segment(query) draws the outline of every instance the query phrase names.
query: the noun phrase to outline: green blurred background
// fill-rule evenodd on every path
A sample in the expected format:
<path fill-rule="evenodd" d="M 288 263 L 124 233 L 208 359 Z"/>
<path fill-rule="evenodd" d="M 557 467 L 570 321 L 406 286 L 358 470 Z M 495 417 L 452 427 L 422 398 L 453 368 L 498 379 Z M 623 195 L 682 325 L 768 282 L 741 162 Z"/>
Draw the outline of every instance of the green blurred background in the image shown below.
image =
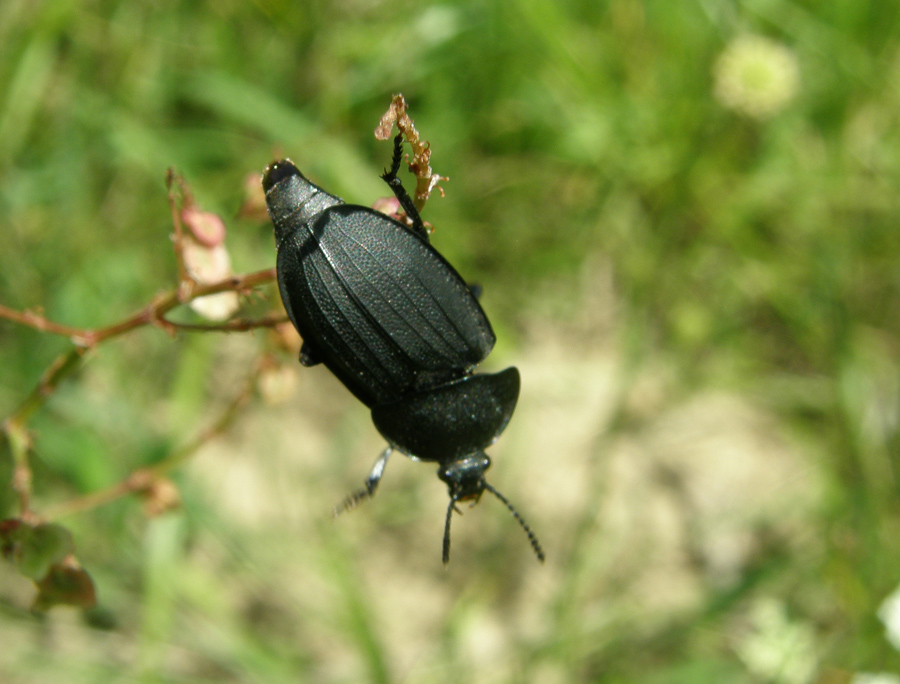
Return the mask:
<path fill-rule="evenodd" d="M 453 559 L 445 570 L 438 555 L 446 491 L 428 467 L 395 456 L 375 500 L 333 522 L 330 507 L 362 482 L 382 445 L 363 408 L 322 370 L 298 369 L 288 402 L 251 401 L 225 435 L 211 441 L 176 476 L 183 507 L 150 519 L 134 497 L 65 519 L 100 595 L 97 609 L 30 614 L 32 587 L 9 566 L 0 565 L 0 678 L 4 683 L 71 682 L 851 682 L 866 672 L 900 672 L 900 653 L 884 633 L 900 619 L 883 601 L 900 583 L 900 377 L 898 365 L 900 262 L 900 4 L 889 0 L 629 0 L 418 2 L 151 2 L 2 0 L 0 15 L 0 303 L 80 327 L 108 326 L 176 283 L 163 176 L 170 165 L 186 176 L 199 203 L 229 222 L 228 248 L 237 273 L 275 265 L 270 225 L 238 216 L 246 178 L 283 153 L 328 190 L 362 205 L 388 193 L 378 177 L 391 152 L 371 134 L 394 92 L 404 93 L 421 134 L 433 144 L 435 171 L 452 179 L 425 210 L 437 246 L 469 280 L 479 283 L 499 341 L 486 367 L 520 366 L 524 386 L 516 416 L 492 452 L 491 481 L 517 505 L 546 546 L 547 564 L 537 564 L 516 522 L 492 499 L 454 521 Z M 148 328 L 100 346 L 33 420 L 37 510 L 110 485 L 182 445 L 218 415 L 270 343 L 264 331 L 231 335 L 166 334 Z M 68 341 L 0 320 L 0 414 L 11 413 Z"/>

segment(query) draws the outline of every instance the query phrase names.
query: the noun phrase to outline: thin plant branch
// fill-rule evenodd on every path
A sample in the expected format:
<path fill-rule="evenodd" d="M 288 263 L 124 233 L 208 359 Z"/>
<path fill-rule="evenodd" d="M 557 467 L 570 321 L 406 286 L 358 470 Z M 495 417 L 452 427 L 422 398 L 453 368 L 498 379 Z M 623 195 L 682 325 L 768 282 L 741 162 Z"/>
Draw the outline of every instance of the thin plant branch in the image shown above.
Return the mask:
<path fill-rule="evenodd" d="M 275 324 L 267 318 L 258 326 L 246 321 L 234 321 L 229 324 L 200 326 L 178 323 L 168 320 L 165 315 L 182 304 L 195 298 L 227 291 L 246 292 L 255 287 L 276 280 L 275 268 L 243 275 L 232 276 L 215 283 L 194 285 L 187 299 L 182 299 L 181 287 L 156 296 L 151 303 L 124 319 L 107 327 L 92 329 L 77 328 L 52 321 L 34 311 L 17 311 L 0 304 L 0 317 L 46 332 L 67 337 L 78 347 L 91 348 L 109 338 L 118 336 L 145 325 L 152 325 L 172 333 L 179 328 L 216 331 L 248 330 L 254 327 L 270 327 Z"/>
<path fill-rule="evenodd" d="M 181 194 L 181 201 L 182 207 L 189 204 L 193 204 L 193 198 L 187 185 L 181 176 L 176 173 L 174 168 L 170 167 L 167 171 L 166 177 L 167 195 L 171 213 L 174 232 L 172 239 L 178 269 L 179 285 L 179 300 L 183 302 L 188 300 L 191 291 L 195 282 L 188 272 L 184 258 L 184 233 L 181 215 L 181 210 L 178 205 L 175 188 L 176 184 Z"/>
<path fill-rule="evenodd" d="M 15 322 L 31 327 L 42 332 L 47 332 L 63 336 L 72 338 L 73 342 L 85 333 L 83 330 L 48 320 L 40 314 L 32 310 L 19 311 L 9 308 L 0 303 L 0 317 Z"/>
<path fill-rule="evenodd" d="M 156 295 L 150 303 L 132 314 L 108 326 L 93 329 L 79 328 L 50 320 L 41 312 L 29 310 L 19 312 L 0 303 L 0 317 L 44 332 L 67 337 L 74 346 L 54 360 L 33 389 L 12 414 L 0 424 L 0 429 L 7 437 L 13 457 L 13 476 L 10 484 L 18 500 L 20 516 L 24 519 L 35 517 L 31 510 L 32 474 L 29 459 L 33 441 L 26 425 L 33 414 L 43 406 L 64 378 L 75 372 L 84 356 L 99 343 L 145 326 L 154 326 L 172 335 L 179 329 L 203 332 L 226 332 L 275 327 L 286 320 L 286 316 L 271 313 L 257 320 L 238 319 L 214 324 L 179 323 L 168 319 L 166 315 L 179 306 L 200 297 L 228 291 L 245 294 L 250 293 L 255 287 L 274 281 L 277 275 L 274 268 L 238 276 L 230 276 L 214 283 L 201 283 L 191 276 L 185 261 L 185 235 L 182 212 L 195 206 L 188 184 L 170 168 L 167 175 L 168 199 L 174 231 L 172 238 L 178 271 L 178 285 L 173 290 Z M 113 487 L 95 494 L 78 505 L 90 507 L 119 496 L 151 486 L 158 478 L 153 469 L 142 469 Z M 226 414 L 228 420 L 249 395 L 252 387 L 238 396 L 239 401 Z M 175 461 L 184 460 L 175 451 Z M 190 448 L 199 448 L 200 442 Z"/>
<path fill-rule="evenodd" d="M 13 457 L 13 474 L 11 485 L 18 499 L 20 515 L 24 519 L 28 518 L 31 511 L 30 506 L 32 474 L 28 457 L 32 447 L 32 441 L 26 425 L 31 416 L 45 403 L 47 397 L 51 395 L 60 381 L 77 367 L 80 360 L 88 350 L 83 347 L 73 347 L 70 351 L 58 357 L 44 373 L 35 387 L 20 404 L 16 411 L 3 421 L 2 428 L 8 439 Z"/>
<path fill-rule="evenodd" d="M 259 327 L 274 327 L 286 320 L 284 315 L 270 315 L 258 320 L 235 320 L 219 324 L 199 325 L 172 322 L 165 317 L 168 312 L 182 304 L 183 289 L 179 288 L 157 296 L 151 303 L 125 319 L 106 327 L 95 329 L 80 329 L 54 322 L 32 311 L 18 312 L 0 304 L 0 318 L 4 318 L 44 331 L 68 337 L 75 346 L 58 357 L 47 369 L 34 388 L 13 413 L 2 424 L 2 429 L 9 439 L 14 457 L 14 471 L 11 485 L 18 498 L 20 515 L 24 518 L 31 514 L 30 499 L 32 474 L 28 459 L 31 441 L 26 425 L 33 414 L 44 405 L 61 381 L 77 369 L 83 357 L 97 344 L 146 325 L 153 325 L 171 333 L 180 328 L 197 331 L 216 332 L 244 331 Z M 193 286 L 188 299 L 226 291 L 244 292 L 275 279 L 275 268 L 239 276 L 234 276 L 216 283 Z M 127 482 L 119 485 L 124 493 L 132 491 L 135 484 Z"/>
<path fill-rule="evenodd" d="M 47 369 L 27 397 L 23 400 L 15 411 L 3 422 L 3 429 L 11 437 L 13 432 L 24 429 L 29 419 L 45 402 L 47 397 L 53 393 L 62 379 L 73 372 L 87 352 L 89 348 L 76 346 L 58 357 Z"/>
<path fill-rule="evenodd" d="M 258 319 L 237 319 L 216 324 L 171 323 L 179 330 L 202 332 L 242 332 L 260 328 L 273 328 L 285 323 L 289 320 L 287 315 L 271 314 Z"/>

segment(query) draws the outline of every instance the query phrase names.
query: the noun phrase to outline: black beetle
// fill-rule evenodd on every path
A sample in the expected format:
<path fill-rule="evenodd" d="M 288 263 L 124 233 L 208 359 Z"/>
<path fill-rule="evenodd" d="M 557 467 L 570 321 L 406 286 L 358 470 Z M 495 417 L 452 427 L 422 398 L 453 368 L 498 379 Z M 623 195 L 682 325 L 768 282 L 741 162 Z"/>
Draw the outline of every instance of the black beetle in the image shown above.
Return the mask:
<path fill-rule="evenodd" d="M 266 168 L 262 181 L 277 243 L 277 272 L 280 295 L 290 319 L 304 340 L 299 358 L 304 367 L 322 363 L 370 410 L 375 426 L 390 444 L 378 458 L 363 488 L 346 499 L 339 512 L 374 494 L 389 456 L 395 448 L 415 460 L 437 462 L 439 478 L 447 484 L 450 496 L 443 540 L 443 563 L 449 560 L 451 515 L 458 502 L 469 500 L 475 503 L 486 489 L 502 501 L 524 529 L 539 560 L 545 555 L 533 532 L 506 498 L 483 479 L 490 462 L 483 450 L 496 440 L 512 416 L 519 395 L 520 377 L 515 366 L 494 374 L 472 374 L 475 367 L 486 358 L 496 341 L 493 329 L 471 289 L 448 262 L 434 249 L 414 204 L 397 177 L 402 153 L 402 135 L 395 137 L 391 169 L 383 174 L 410 220 L 410 227 L 370 208 L 347 204 L 307 180 L 290 160 L 275 161 Z"/>

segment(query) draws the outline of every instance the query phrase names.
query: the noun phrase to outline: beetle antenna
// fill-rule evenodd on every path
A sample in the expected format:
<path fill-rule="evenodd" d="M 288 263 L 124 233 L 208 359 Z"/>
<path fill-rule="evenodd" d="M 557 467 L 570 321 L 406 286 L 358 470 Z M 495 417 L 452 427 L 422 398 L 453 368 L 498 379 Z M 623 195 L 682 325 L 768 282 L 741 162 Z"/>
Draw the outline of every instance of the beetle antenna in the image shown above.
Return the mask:
<path fill-rule="evenodd" d="M 533 549 L 539 561 L 543 563 L 545 560 L 545 554 L 540 544 L 532 530 L 512 504 L 496 489 L 486 482 L 484 482 L 484 487 L 501 501 L 505 504 L 514 517 L 519 523 L 527 535 Z M 445 559 L 446 557 L 449 544 L 449 540 L 445 536 Z M 449 511 L 448 513 L 447 531 L 449 532 Z"/>
<path fill-rule="evenodd" d="M 449 503 L 446 516 L 443 542 L 442 561 L 445 566 L 449 563 L 450 551 L 450 533 L 451 517 L 457 501 L 456 497 L 452 497 Z"/>

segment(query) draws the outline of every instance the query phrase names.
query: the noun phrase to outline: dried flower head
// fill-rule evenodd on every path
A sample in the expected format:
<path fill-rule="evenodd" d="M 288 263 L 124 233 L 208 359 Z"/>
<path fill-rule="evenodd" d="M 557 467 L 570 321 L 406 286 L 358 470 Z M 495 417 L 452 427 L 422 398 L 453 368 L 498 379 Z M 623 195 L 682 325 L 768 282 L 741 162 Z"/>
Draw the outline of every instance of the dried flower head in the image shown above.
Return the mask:
<path fill-rule="evenodd" d="M 221 245 L 225 241 L 226 228 L 223 220 L 216 214 L 199 210 L 194 205 L 183 208 L 181 215 L 182 221 L 190 230 L 194 238 L 203 246 L 211 248 Z"/>

